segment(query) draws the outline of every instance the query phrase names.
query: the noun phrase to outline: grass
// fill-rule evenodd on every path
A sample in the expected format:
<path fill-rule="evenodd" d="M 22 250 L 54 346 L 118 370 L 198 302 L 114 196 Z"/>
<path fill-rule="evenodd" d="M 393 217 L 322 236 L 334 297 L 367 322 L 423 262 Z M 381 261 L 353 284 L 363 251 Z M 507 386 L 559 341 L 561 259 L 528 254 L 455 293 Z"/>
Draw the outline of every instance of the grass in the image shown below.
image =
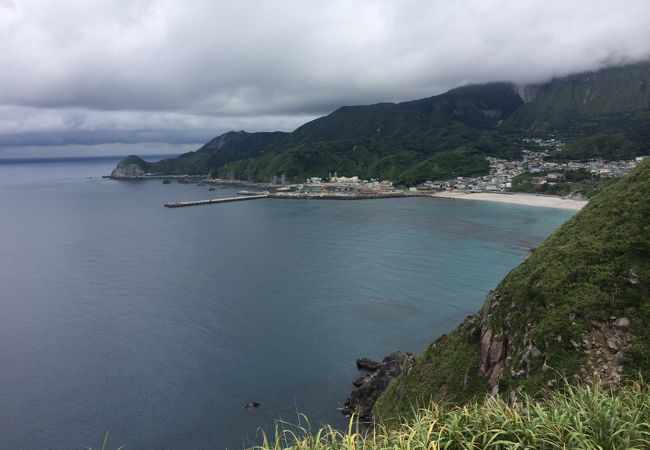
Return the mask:
<path fill-rule="evenodd" d="M 108 442 L 109 442 L 109 433 L 107 432 L 102 443 L 100 450 L 110 450 Z M 126 445 L 122 445 L 122 446 L 115 448 L 115 450 L 121 450 L 126 448 Z M 90 447 L 86 447 L 87 450 L 94 450 Z"/>
<path fill-rule="evenodd" d="M 381 450 L 496 449 L 645 449 L 650 448 L 650 389 L 640 380 L 626 385 L 615 392 L 599 384 L 573 386 L 565 382 L 564 389 L 547 392 L 545 400 L 535 400 L 527 396 L 514 403 L 508 403 L 497 397 L 461 406 L 444 407 L 438 404 L 417 411 L 413 418 L 403 421 L 396 427 L 378 425 L 368 430 L 361 430 L 352 419 L 348 429 L 342 432 L 327 426 L 311 433 L 308 425 L 289 429 L 283 428 L 284 424 L 279 424 L 273 437 L 263 436 L 262 444 L 252 450 L 371 450 Z"/>

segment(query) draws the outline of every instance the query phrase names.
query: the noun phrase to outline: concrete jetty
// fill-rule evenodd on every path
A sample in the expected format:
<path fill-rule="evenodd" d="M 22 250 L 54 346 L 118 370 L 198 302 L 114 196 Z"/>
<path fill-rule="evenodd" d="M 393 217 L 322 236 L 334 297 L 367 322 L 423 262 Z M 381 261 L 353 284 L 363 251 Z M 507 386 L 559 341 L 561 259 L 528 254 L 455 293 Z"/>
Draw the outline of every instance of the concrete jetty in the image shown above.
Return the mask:
<path fill-rule="evenodd" d="M 165 203 L 164 207 L 173 208 L 195 206 L 213 204 L 233 202 L 251 200 L 253 200 L 270 197 L 268 194 L 262 194 L 258 195 L 241 196 L 226 198 L 217 198 L 204 200 L 190 201 L 184 201 Z"/>

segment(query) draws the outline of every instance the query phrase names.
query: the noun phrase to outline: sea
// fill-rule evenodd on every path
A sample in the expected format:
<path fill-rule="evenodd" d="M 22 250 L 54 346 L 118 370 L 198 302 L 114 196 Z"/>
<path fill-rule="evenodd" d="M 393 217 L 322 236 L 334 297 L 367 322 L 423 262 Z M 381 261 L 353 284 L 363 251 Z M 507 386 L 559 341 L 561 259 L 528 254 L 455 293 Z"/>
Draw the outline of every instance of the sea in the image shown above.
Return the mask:
<path fill-rule="evenodd" d="M 344 428 L 346 420 L 339 411 L 359 374 L 354 361 L 363 356 L 378 360 L 395 350 L 418 352 L 480 308 L 486 294 L 533 248 L 574 213 L 569 211 L 488 202 L 417 198 L 346 201 L 290 200 L 269 199 L 174 209 L 164 208 L 165 202 L 235 196 L 237 189 L 222 187 L 210 193 L 208 187 L 160 180 L 122 181 L 106 179 L 119 157 L 0 160 L 0 449 L 100 449 L 108 434 L 107 449 L 241 449 L 259 442 L 261 432 L 299 425 L 314 429 L 323 422 Z M 245 409 L 248 402 L 259 402 L 259 408 Z"/>

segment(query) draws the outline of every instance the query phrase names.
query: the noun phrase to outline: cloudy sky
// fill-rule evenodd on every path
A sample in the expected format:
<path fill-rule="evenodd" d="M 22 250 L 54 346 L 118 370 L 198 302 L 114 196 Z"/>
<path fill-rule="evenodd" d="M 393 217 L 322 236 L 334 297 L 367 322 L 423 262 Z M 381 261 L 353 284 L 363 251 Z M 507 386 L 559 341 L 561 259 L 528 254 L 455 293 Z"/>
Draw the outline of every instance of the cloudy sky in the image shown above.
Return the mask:
<path fill-rule="evenodd" d="M 37 152 L 44 154 L 83 152 L 87 154 L 181 152 L 227 130 L 291 130 L 310 119 L 330 112 L 341 105 L 406 100 L 434 95 L 461 84 L 501 80 L 534 82 L 569 73 L 650 58 L 650 1 L 646 0 L 372 0 L 218 0 L 0 0 L 0 157 Z"/>

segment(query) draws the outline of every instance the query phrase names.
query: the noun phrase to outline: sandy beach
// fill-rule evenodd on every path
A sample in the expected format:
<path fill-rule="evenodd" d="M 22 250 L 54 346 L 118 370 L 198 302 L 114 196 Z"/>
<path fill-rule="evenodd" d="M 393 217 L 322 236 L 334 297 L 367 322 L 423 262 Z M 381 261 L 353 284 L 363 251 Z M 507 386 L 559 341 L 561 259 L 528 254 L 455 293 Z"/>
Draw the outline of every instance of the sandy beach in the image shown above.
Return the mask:
<path fill-rule="evenodd" d="M 451 192 L 441 192 L 433 195 L 435 197 L 455 199 L 485 201 L 489 201 L 507 203 L 531 206 L 575 210 L 579 210 L 587 204 L 587 200 L 579 200 L 564 198 L 556 196 L 516 193 L 512 194 L 498 193 L 473 193 Z"/>

